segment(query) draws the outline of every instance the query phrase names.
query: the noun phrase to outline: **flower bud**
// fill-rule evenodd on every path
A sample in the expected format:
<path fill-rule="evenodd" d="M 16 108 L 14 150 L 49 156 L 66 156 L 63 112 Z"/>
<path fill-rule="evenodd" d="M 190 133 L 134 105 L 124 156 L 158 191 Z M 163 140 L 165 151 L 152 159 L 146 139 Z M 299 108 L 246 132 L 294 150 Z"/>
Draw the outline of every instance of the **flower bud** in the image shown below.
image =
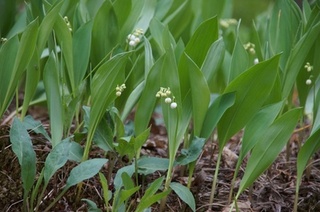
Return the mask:
<path fill-rule="evenodd" d="M 170 105 L 171 108 L 174 109 L 177 107 L 177 103 L 176 102 L 172 102 Z"/>

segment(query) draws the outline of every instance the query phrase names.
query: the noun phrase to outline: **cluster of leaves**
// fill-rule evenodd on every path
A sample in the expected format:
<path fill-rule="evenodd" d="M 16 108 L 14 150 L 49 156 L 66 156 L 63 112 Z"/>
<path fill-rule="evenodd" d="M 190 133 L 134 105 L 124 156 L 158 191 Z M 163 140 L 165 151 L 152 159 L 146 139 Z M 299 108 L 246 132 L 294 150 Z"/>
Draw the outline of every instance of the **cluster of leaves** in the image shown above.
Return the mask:
<path fill-rule="evenodd" d="M 167 171 L 167 176 L 155 180 L 145 192 L 135 210 L 142 211 L 161 199 L 160 210 L 164 210 L 166 197 L 173 190 L 194 212 L 197 206 L 189 189 L 196 162 L 205 143 L 217 127 L 219 151 L 209 206 L 213 201 L 223 147 L 234 134 L 244 129 L 242 145 L 234 179 L 245 156 L 252 152 L 238 191 L 234 198 L 231 192 L 230 199 L 234 199 L 234 204 L 244 190 L 248 187 L 271 165 L 288 141 L 300 118 L 303 123 L 305 107 L 311 104 L 313 121 L 311 134 L 299 152 L 297 166 L 296 203 L 303 172 L 310 157 L 320 148 L 319 135 L 319 75 L 320 63 L 316 58 L 319 54 L 320 8 L 305 1 L 301 10 L 292 0 L 276 1 L 269 13 L 261 14 L 245 34 L 240 30 L 241 22 L 229 18 L 232 11 L 232 1 L 214 1 L 126 0 L 66 1 L 54 0 L 42 1 L 32 0 L 26 7 L 16 23 L 4 37 L 0 49 L 0 77 L 3 81 L 0 86 L 0 115 L 2 116 L 20 89 L 24 91 L 23 104 L 15 111 L 21 117 L 14 119 L 10 133 L 12 148 L 21 163 L 24 189 L 24 209 L 38 209 L 50 179 L 69 159 L 81 163 L 72 170 L 65 186 L 58 197 L 47 207 L 48 211 L 71 186 L 78 184 L 98 173 L 102 166 L 108 162 L 108 176 L 99 173 L 106 211 L 121 211 L 132 210 L 129 200 L 140 188 L 137 175 L 149 175 L 157 171 Z M 168 136 L 168 158 L 140 157 L 140 150 L 150 134 L 149 122 L 157 104 L 161 107 Z M 40 177 L 35 186 L 36 166 L 35 153 L 28 133 L 30 129 L 43 134 L 51 143 L 53 148 L 47 158 Z M 42 102 L 46 104 L 49 112 L 51 138 L 47 135 L 41 124 L 26 116 L 29 106 Z M 187 165 L 189 172 L 189 181 L 187 186 L 171 181 L 175 165 Z M 126 154 L 131 164 L 118 170 L 114 180 L 115 192 L 108 191 L 108 187 L 116 159 Z M 105 151 L 107 159 L 88 159 L 93 143 Z M 129 130 L 124 123 L 135 107 L 134 129 Z M 297 89 L 300 108 L 292 103 L 293 95 Z M 184 147 L 179 158 L 177 154 L 182 142 Z M 91 207 L 98 209 L 92 201 L 86 200 Z M 85 139 L 84 149 L 78 144 Z"/>

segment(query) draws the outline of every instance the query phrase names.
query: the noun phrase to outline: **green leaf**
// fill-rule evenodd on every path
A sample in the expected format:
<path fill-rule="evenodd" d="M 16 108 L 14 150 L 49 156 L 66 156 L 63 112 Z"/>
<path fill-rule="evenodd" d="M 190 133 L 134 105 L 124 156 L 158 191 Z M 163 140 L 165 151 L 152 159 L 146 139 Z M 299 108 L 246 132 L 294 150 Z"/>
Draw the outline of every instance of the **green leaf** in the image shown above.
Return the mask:
<path fill-rule="evenodd" d="M 27 67 L 26 75 L 25 90 L 23 102 L 21 115 L 22 119 L 23 120 L 34 95 L 38 85 L 40 79 L 41 71 L 39 70 L 40 68 L 40 64 L 39 57 L 37 49 L 35 49 L 34 53 Z"/>
<path fill-rule="evenodd" d="M 33 185 L 35 179 L 36 173 L 36 154 L 33 148 L 31 139 L 27 131 L 27 130 L 18 118 L 14 118 L 12 126 L 10 130 L 10 141 L 12 144 L 12 151 L 14 152 L 18 159 L 21 167 L 21 175 L 25 194 L 29 192 L 31 189 Z"/>
<path fill-rule="evenodd" d="M 218 24 L 217 17 L 213 17 L 205 21 L 200 25 L 192 36 L 187 45 L 185 51 L 188 56 L 193 60 L 198 67 L 201 67 L 206 56 L 208 51 L 214 41 L 215 42 L 218 38 Z"/>
<path fill-rule="evenodd" d="M 79 162 L 81 162 L 83 154 L 83 147 L 79 144 L 75 142 L 71 142 L 70 152 L 69 153 L 69 157 L 68 159 L 72 161 Z M 70 139 L 69 137 L 68 139 Z"/>
<path fill-rule="evenodd" d="M 213 101 L 209 107 L 205 119 L 203 123 L 202 130 L 200 135 L 203 139 L 204 138 L 208 139 L 209 137 L 213 132 L 218 122 L 226 110 L 232 106 L 234 104 L 235 100 L 235 94 L 234 92 L 232 93 L 226 93 L 221 95 L 215 99 Z"/>
<path fill-rule="evenodd" d="M 0 115 L 2 115 L 9 105 L 20 80 L 34 53 L 36 46 L 36 42 L 38 34 L 38 20 L 36 19 L 28 25 L 22 34 L 20 41 L 19 43 L 17 35 L 7 41 L 5 45 L 1 48 L 0 59 L 0 64 L 3 70 L 0 76 L 3 81 L 2 85 L 0 87 L 1 91 L 0 100 L 1 104 L 0 111 Z"/>
<path fill-rule="evenodd" d="M 125 189 L 128 190 L 134 188 L 134 183 L 128 173 L 124 172 L 121 174 L 122 181 Z"/>
<path fill-rule="evenodd" d="M 228 80 L 228 82 L 231 82 L 233 80 L 248 68 L 249 62 L 249 58 L 247 52 L 244 48 L 242 43 L 241 42 L 239 37 L 237 37 L 234 48 L 232 54 L 230 68 Z"/>
<path fill-rule="evenodd" d="M 187 149 L 182 149 L 181 151 L 181 155 L 177 158 L 176 162 L 180 165 L 186 165 L 197 160 L 203 149 L 206 139 L 202 138 L 195 137 L 192 141 L 190 147 Z"/>
<path fill-rule="evenodd" d="M 115 190 L 119 190 L 123 185 L 123 182 L 121 177 L 124 172 L 126 172 L 130 177 L 134 173 L 135 169 L 133 164 L 131 164 L 131 165 L 123 167 L 118 170 L 114 179 Z"/>
<path fill-rule="evenodd" d="M 82 81 L 84 76 L 86 73 L 88 65 L 90 53 L 91 45 L 91 32 L 93 24 L 93 23 L 94 22 L 90 21 L 80 27 L 75 33 L 73 37 L 73 61 L 74 65 L 73 65 L 75 72 L 74 71 L 74 76 L 75 86 L 79 86 Z"/>
<path fill-rule="evenodd" d="M 299 71 L 300 69 L 304 64 L 309 51 L 314 45 L 319 36 L 320 30 L 320 23 L 318 23 L 314 26 L 312 26 L 293 48 L 287 61 L 284 71 L 285 75 L 283 81 L 282 97 L 287 98 L 290 93 L 295 82 Z"/>
<path fill-rule="evenodd" d="M 49 36 L 52 31 L 54 25 L 56 21 L 59 16 L 59 12 L 63 3 L 63 1 L 59 1 L 54 7 L 53 6 L 47 14 L 43 19 L 40 25 L 39 30 L 39 34 L 37 42 L 38 46 L 38 51 L 41 52 L 42 52 L 44 48 Z"/>
<path fill-rule="evenodd" d="M 210 100 L 210 91 L 206 81 L 202 73 L 193 61 L 186 55 L 187 58 L 186 63 L 187 67 L 188 67 L 190 83 L 191 88 L 192 108 L 193 119 L 194 135 L 196 136 L 200 136 L 200 135 L 205 117 L 207 112 Z"/>
<path fill-rule="evenodd" d="M 61 96 L 60 89 L 60 83 L 58 70 L 57 63 L 54 53 L 51 53 L 47 62 L 44 69 L 43 78 L 46 93 L 48 105 L 50 120 L 50 124 L 52 140 L 52 145 L 55 146 L 60 142 L 63 135 L 63 109 Z"/>
<path fill-rule="evenodd" d="M 320 128 L 317 129 L 317 130 L 313 132 L 310 136 L 305 142 L 303 146 L 301 148 L 298 154 L 297 159 L 297 176 L 296 193 L 298 193 L 300 184 L 302 177 L 304 171 L 312 155 L 320 149 Z"/>
<path fill-rule="evenodd" d="M 167 158 L 148 157 L 147 157 L 142 157 L 137 161 L 138 167 L 138 172 L 141 174 L 147 175 L 153 173 L 157 171 L 164 171 L 168 169 L 169 161 Z"/>
<path fill-rule="evenodd" d="M 261 139 L 255 146 L 250 157 L 243 177 L 237 194 L 236 199 L 239 197 L 240 193 L 244 191 L 244 189 L 251 185 L 267 168 L 271 165 L 288 141 L 296 125 L 298 120 L 301 115 L 301 109 L 297 108 L 289 111 L 280 117 L 271 125 L 267 129 L 263 135 L 261 135 Z"/>
<path fill-rule="evenodd" d="M 134 149 L 136 152 L 141 148 L 144 143 L 145 145 L 145 143 L 148 138 L 150 134 L 150 131 L 151 127 L 150 127 L 136 137 L 134 143 Z"/>
<path fill-rule="evenodd" d="M 89 153 L 89 149 L 91 145 L 92 139 L 99 122 L 100 122 L 103 115 L 107 109 L 116 98 L 115 90 L 117 85 L 124 83 L 125 78 L 124 74 L 125 70 L 125 66 L 128 58 L 131 53 L 126 53 L 118 54 L 102 65 L 99 68 L 95 74 L 91 82 L 91 89 L 92 101 L 93 101 L 91 110 L 90 114 L 89 131 L 88 129 L 87 143 L 84 154 L 84 159 L 87 159 Z"/>
<path fill-rule="evenodd" d="M 288 0 L 281 1 L 276 1 L 271 13 L 269 34 L 270 38 L 270 46 L 274 55 L 282 52 L 282 56 L 280 60 L 280 67 L 283 69 L 286 62 L 289 56 L 291 50 L 296 41 L 296 37 L 298 33 L 297 31 L 299 27 L 301 20 L 301 13 L 299 8 L 294 1 Z"/>
<path fill-rule="evenodd" d="M 229 138 L 245 126 L 250 119 L 251 119 L 264 103 L 266 98 L 269 94 L 274 84 L 277 74 L 277 70 L 280 54 L 268 60 L 260 63 L 252 67 L 240 75 L 233 81 L 231 82 L 225 90 L 225 93 L 233 92 L 236 91 L 236 98 L 235 102 L 223 115 L 218 124 L 219 148 L 222 149 Z"/>
<path fill-rule="evenodd" d="M 139 102 L 138 101 L 135 117 L 134 123 L 135 127 L 135 133 L 138 134 L 142 133 L 148 126 L 150 120 L 156 104 L 157 100 L 155 96 L 157 92 L 160 88 L 160 83 L 158 79 L 159 79 L 162 66 L 164 59 L 164 57 L 160 57 L 155 63 L 151 69 L 146 80 L 144 89 L 143 89 Z"/>
<path fill-rule="evenodd" d="M 88 199 L 81 199 L 81 200 L 86 202 L 88 205 L 88 209 L 89 207 L 88 212 L 101 212 L 102 210 L 97 207 L 96 203 L 95 203 L 92 201 Z"/>
<path fill-rule="evenodd" d="M 269 105 L 263 108 L 258 112 L 255 115 L 248 123 L 245 128 L 244 135 L 243 133 L 242 146 L 240 152 L 239 159 L 237 160 L 242 161 L 243 159 L 250 150 L 254 147 L 257 142 L 261 140 L 267 129 L 273 122 L 279 113 L 283 105 L 283 101 L 282 101 L 275 104 Z"/>
<path fill-rule="evenodd" d="M 201 69 L 208 83 L 213 81 L 214 77 L 216 76 L 219 69 L 223 61 L 225 53 L 225 46 L 222 38 L 221 38 L 217 40 L 210 46 L 205 59 L 202 65 Z"/>
<path fill-rule="evenodd" d="M 97 174 L 103 165 L 108 161 L 107 159 L 99 158 L 94 158 L 96 159 L 91 159 L 83 162 L 79 164 L 79 165 L 72 169 L 66 183 L 66 188 L 64 189 L 67 189 L 74 185 L 75 185 L 83 181 L 92 177 Z"/>
<path fill-rule="evenodd" d="M 161 178 L 156 179 L 148 188 L 145 192 L 145 193 L 141 199 L 139 204 L 136 209 L 136 212 L 140 212 L 147 208 L 160 199 L 168 194 L 168 192 L 169 191 L 160 193 L 161 194 L 154 195 L 158 190 L 162 184 L 164 179 L 164 177 L 159 177 Z"/>
<path fill-rule="evenodd" d="M 51 178 L 59 168 L 61 168 L 67 161 L 69 157 L 70 147 L 71 149 L 71 142 L 68 140 L 70 139 L 66 139 L 56 145 L 48 155 L 45 162 L 44 171 L 44 178 L 45 184 L 49 184 L 48 183 Z"/>
<path fill-rule="evenodd" d="M 42 134 L 49 142 L 51 139 L 48 134 L 41 122 L 39 121 L 34 120 L 32 116 L 28 115 L 24 118 L 23 123 L 27 130 L 32 130 L 33 132 Z"/>
<path fill-rule="evenodd" d="M 118 32 L 119 34 L 118 22 L 112 3 L 108 0 L 103 3 L 100 7 L 94 19 L 92 31 L 92 38 L 91 59 L 94 66 L 98 64 L 116 45 L 118 42 Z"/>
<path fill-rule="evenodd" d="M 100 171 L 99 173 L 100 183 L 101 183 L 103 191 L 103 196 L 105 205 L 108 205 L 109 200 L 112 198 L 112 193 L 108 188 L 109 184 L 108 186 L 108 182 L 104 175 L 104 173 L 103 175 Z"/>
<path fill-rule="evenodd" d="M 179 183 L 172 182 L 170 185 L 170 189 L 171 187 L 179 197 L 182 200 L 186 203 L 187 203 L 190 208 L 194 211 L 196 210 L 195 206 L 196 206 L 194 197 L 190 190 L 186 187 Z"/>

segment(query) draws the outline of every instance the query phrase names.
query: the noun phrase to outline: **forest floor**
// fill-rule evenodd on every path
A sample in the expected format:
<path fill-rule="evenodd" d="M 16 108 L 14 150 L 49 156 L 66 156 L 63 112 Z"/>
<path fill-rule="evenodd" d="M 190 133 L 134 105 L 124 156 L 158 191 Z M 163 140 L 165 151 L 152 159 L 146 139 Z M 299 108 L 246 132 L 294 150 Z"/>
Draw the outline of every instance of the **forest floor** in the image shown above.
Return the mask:
<path fill-rule="evenodd" d="M 304 140 L 308 132 L 307 126 L 304 131 L 293 134 L 288 146 L 288 151 L 284 150 L 266 172 L 258 178 L 251 188 L 246 190 L 239 198 L 238 205 L 241 211 L 262 211 L 289 212 L 293 211 L 296 179 L 296 160 L 299 143 Z M 21 211 L 23 195 L 19 161 L 12 151 L 9 139 L 10 124 L 12 120 L 11 114 L 14 110 L 9 109 L 1 120 L 0 135 L 0 211 Z M 218 152 L 217 142 L 208 140 L 197 163 L 191 190 L 195 198 L 197 211 L 207 211 Z M 219 172 L 217 187 L 211 211 L 229 211 L 228 198 L 235 165 L 241 145 L 241 132 L 230 140 L 224 150 L 222 161 Z M 309 177 L 304 176 L 300 187 L 298 211 L 320 211 L 320 153 L 316 153 L 309 167 Z M 141 154 L 156 157 L 167 157 L 167 137 L 165 127 L 161 124 L 157 124 L 154 119 L 151 134 L 147 142 L 142 149 Z M 57 172 L 48 187 L 44 198 L 40 206 L 40 211 L 50 204 L 59 193 L 65 184 L 69 172 L 77 164 L 69 162 Z M 85 181 L 83 185 L 80 199 L 87 198 L 96 203 L 105 212 L 101 186 L 97 175 L 95 177 Z M 76 202 L 76 186 L 73 186 L 60 200 L 51 211 L 87 211 L 87 204 L 83 201 Z M 31 133 L 34 149 L 37 155 L 37 178 L 52 146 L 43 136 Z M 172 191 L 167 200 L 167 211 L 191 211 Z M 48 130 L 48 116 L 45 110 L 39 107 L 31 107 L 29 113 L 35 119 L 41 121 Z M 172 180 L 186 185 L 187 175 L 183 167 L 177 167 Z M 145 187 L 155 179 L 166 174 L 158 172 L 147 176 L 140 183 Z M 103 150 L 93 146 L 90 154 L 90 158 L 105 157 Z M 113 175 L 124 165 L 129 162 L 124 158 L 119 158 L 116 164 Z M 241 168 L 235 184 L 236 193 L 246 164 L 246 159 Z M 152 205 L 152 211 L 158 211 L 159 204 Z M 138 199 L 136 195 L 131 201 L 134 205 Z M 107 170 L 104 166 L 100 172 L 107 174 Z M 111 180 L 109 188 L 113 188 Z"/>

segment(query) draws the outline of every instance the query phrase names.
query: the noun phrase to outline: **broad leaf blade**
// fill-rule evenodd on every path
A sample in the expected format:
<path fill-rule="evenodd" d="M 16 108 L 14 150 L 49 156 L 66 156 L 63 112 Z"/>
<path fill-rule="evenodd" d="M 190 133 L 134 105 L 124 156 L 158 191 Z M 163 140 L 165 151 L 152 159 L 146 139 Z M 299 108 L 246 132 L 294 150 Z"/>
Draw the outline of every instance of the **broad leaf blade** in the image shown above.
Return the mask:
<path fill-rule="evenodd" d="M 10 141 L 12 144 L 12 149 L 18 158 L 20 166 L 21 166 L 21 174 L 23 185 L 23 187 L 25 191 L 25 193 L 29 192 L 33 185 L 36 173 L 36 155 L 34 150 L 33 149 L 32 142 L 28 133 L 26 129 L 23 124 L 18 118 L 15 118 L 13 122 L 12 126 L 10 130 Z"/>
<path fill-rule="evenodd" d="M 277 156 L 282 150 L 285 145 L 288 141 L 294 129 L 301 114 L 301 109 L 297 108 L 290 111 L 286 113 L 277 119 L 266 131 L 264 135 L 261 135 L 261 139 L 255 146 L 252 152 L 251 156 L 249 160 L 237 194 L 236 198 L 239 197 L 240 193 L 244 191 L 244 189 L 251 185 L 273 162 Z"/>
<path fill-rule="evenodd" d="M 170 189 L 171 187 L 179 197 L 182 200 L 189 205 L 190 209 L 191 207 L 192 211 L 194 211 L 196 210 L 195 206 L 196 206 L 194 197 L 190 190 L 186 187 L 179 183 L 172 182 L 170 185 Z"/>
<path fill-rule="evenodd" d="M 44 173 L 44 178 L 45 184 L 47 184 L 51 178 L 59 168 L 61 168 L 67 161 L 69 157 L 70 147 L 71 149 L 71 143 L 68 138 L 55 146 L 52 150 L 47 157 L 45 162 Z"/>
<path fill-rule="evenodd" d="M 236 91 L 236 100 L 233 106 L 228 109 L 224 114 L 220 120 L 218 124 L 218 133 L 220 145 L 219 144 L 220 148 L 223 148 L 228 139 L 237 132 L 244 127 L 247 123 L 255 114 L 258 111 L 265 101 L 271 90 L 274 84 L 277 74 L 277 70 L 280 54 L 268 60 L 260 63 L 252 67 L 240 75 L 233 81 L 229 84 L 225 91 L 227 93 Z"/>
<path fill-rule="evenodd" d="M 82 182 L 82 181 L 90 178 L 97 174 L 103 165 L 108 161 L 107 159 L 99 158 L 94 158 L 96 159 L 91 159 L 83 162 L 71 170 L 70 175 L 67 180 L 66 184 L 66 188 L 70 188 L 70 187 L 79 183 Z"/>

